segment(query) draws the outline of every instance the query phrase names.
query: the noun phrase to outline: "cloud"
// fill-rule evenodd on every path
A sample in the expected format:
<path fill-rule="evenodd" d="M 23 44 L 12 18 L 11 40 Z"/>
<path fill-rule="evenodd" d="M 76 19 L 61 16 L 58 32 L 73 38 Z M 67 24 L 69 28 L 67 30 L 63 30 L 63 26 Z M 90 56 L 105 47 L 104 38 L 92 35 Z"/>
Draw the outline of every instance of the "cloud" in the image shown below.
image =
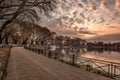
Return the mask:
<path fill-rule="evenodd" d="M 111 0 L 106 3 L 105 1 L 107 0 L 103 0 L 100 6 L 101 9 L 107 13 L 109 19 L 107 20 L 111 21 L 115 19 L 115 15 L 114 11 L 111 10 L 108 6 L 108 4 L 112 4 Z"/>
<path fill-rule="evenodd" d="M 120 36 L 119 38 L 120 34 L 109 34 L 105 35 L 98 36 L 91 38 L 87 39 L 87 41 L 97 41 L 110 42 L 119 42 L 120 40 Z"/>
<path fill-rule="evenodd" d="M 88 0 L 89 8 L 91 11 L 95 11 L 96 10 L 96 6 L 94 4 L 91 0 Z"/>
<path fill-rule="evenodd" d="M 80 27 L 82 28 L 74 28 L 78 30 L 76 30 L 79 34 L 83 34 L 81 35 L 85 34 L 86 36 L 86 34 L 89 35 L 87 34 L 92 35 L 96 35 L 96 32 L 94 32 L 87 29 L 89 28 L 85 27 Z"/>
<path fill-rule="evenodd" d="M 115 20 L 115 15 L 111 15 L 109 18 L 109 21 L 111 21 Z"/>
<path fill-rule="evenodd" d="M 119 13 L 120 11 L 120 0 L 116 0 L 116 9 Z M 119 14 L 120 16 L 120 13 Z"/>
<path fill-rule="evenodd" d="M 103 0 L 100 6 L 100 8 L 104 11 L 108 13 L 111 13 L 111 11 L 107 6 L 105 2 L 105 0 Z"/>
<path fill-rule="evenodd" d="M 120 26 L 114 26 L 116 25 L 112 26 L 109 26 L 109 28 L 111 28 L 120 29 Z"/>
<path fill-rule="evenodd" d="M 103 23 L 105 20 L 101 17 L 99 18 L 97 23 Z"/>
<path fill-rule="evenodd" d="M 80 34 L 84 34 L 95 35 L 95 33 L 90 31 L 79 31 Z"/>
<path fill-rule="evenodd" d="M 70 27 L 65 27 L 67 26 L 61 27 L 60 26 L 58 27 L 50 28 L 50 30 L 54 31 L 59 35 L 67 36 L 71 36 L 78 37 L 78 35 L 75 30 L 74 28 Z"/>
<path fill-rule="evenodd" d="M 85 18 L 84 14 L 80 13 L 79 17 L 83 19 Z"/>
<path fill-rule="evenodd" d="M 82 5 L 82 4 L 75 0 L 75 3 L 76 5 L 79 9 L 80 10 L 84 12 L 88 10 Z"/>
<path fill-rule="evenodd" d="M 104 32 L 105 35 L 105 31 L 103 31 L 109 29 L 111 30 L 116 28 L 118 27 L 114 24 L 116 23 L 120 23 L 119 20 L 120 16 L 120 0 L 66 0 L 66 2 L 63 2 L 63 0 L 60 1 L 62 1 L 58 8 L 55 10 L 57 11 L 52 14 L 53 16 L 53 18 L 49 20 L 45 19 L 44 22 L 44 24 L 48 25 L 51 29 L 60 34 L 65 35 L 76 36 L 80 37 L 86 35 L 96 35 L 100 33 L 99 31 L 98 33 L 99 29 Z M 87 28 L 87 29 L 84 28 L 88 27 Z M 101 30 L 103 29 L 104 29 L 105 30 Z M 44 19 L 43 17 L 42 19 Z"/>

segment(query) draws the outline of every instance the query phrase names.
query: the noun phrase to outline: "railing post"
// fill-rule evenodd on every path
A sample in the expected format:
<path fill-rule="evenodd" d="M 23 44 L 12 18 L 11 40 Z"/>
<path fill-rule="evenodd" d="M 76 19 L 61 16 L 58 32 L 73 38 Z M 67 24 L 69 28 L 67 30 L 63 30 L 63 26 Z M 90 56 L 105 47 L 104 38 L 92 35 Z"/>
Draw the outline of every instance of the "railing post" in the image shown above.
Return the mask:
<path fill-rule="evenodd" d="M 111 61 L 111 77 L 113 77 L 113 63 Z"/>
<path fill-rule="evenodd" d="M 38 54 L 40 54 L 40 49 L 38 49 Z"/>
<path fill-rule="evenodd" d="M 50 59 L 51 55 L 51 51 L 48 52 L 48 56 Z"/>
<path fill-rule="evenodd" d="M 55 59 L 57 59 L 57 52 L 55 52 Z"/>
<path fill-rule="evenodd" d="M 114 78 L 116 75 L 116 66 L 114 64 Z"/>
<path fill-rule="evenodd" d="M 72 59 L 72 65 L 76 64 L 75 63 L 75 54 L 73 54 Z"/>
<path fill-rule="evenodd" d="M 86 64 L 87 68 L 87 71 L 90 71 L 90 60 L 87 60 L 87 66 Z"/>
<path fill-rule="evenodd" d="M 108 64 L 108 76 L 111 76 L 110 68 L 110 64 Z"/>

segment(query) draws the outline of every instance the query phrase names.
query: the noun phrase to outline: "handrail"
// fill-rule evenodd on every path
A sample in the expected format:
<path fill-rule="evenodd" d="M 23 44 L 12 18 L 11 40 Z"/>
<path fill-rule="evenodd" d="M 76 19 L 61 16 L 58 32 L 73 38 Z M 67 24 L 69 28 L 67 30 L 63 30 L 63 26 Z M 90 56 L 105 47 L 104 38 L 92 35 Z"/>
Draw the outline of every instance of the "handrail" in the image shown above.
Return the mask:
<path fill-rule="evenodd" d="M 102 60 L 90 58 L 82 57 L 79 58 L 82 59 L 80 58 L 84 59 L 88 60 L 86 59 L 91 60 L 98 62 L 96 61 L 98 61 L 111 64 L 112 63 L 113 64 L 120 65 L 120 63 L 115 62 L 111 61 Z"/>
<path fill-rule="evenodd" d="M 101 60 L 97 59 L 88 58 L 84 57 L 80 57 L 79 61 L 81 62 L 83 59 L 83 61 L 87 61 L 88 63 L 87 64 L 83 62 L 82 65 L 86 65 L 88 70 L 90 66 L 91 68 L 92 69 L 88 71 L 95 70 L 96 69 L 97 70 L 98 68 L 98 72 L 103 72 L 104 74 L 104 72 L 109 74 L 106 76 L 109 76 L 113 78 L 118 77 L 116 78 L 120 77 L 120 63 L 119 63 L 108 61 Z M 81 64 L 80 62 L 79 64 Z M 117 69 L 117 73 L 116 71 Z M 92 65 L 91 66 L 91 64 L 92 64 Z M 94 66 L 93 67 L 93 65 L 94 65 Z M 105 68 L 106 68 L 106 69 L 105 70 Z M 118 71 L 119 71 L 119 72 L 118 73 Z"/>
<path fill-rule="evenodd" d="M 74 54 L 69 57 L 71 60 L 66 63 L 68 63 L 73 64 L 71 65 L 77 66 L 81 68 L 83 67 L 81 66 L 86 66 L 82 69 L 84 69 L 88 71 L 94 71 L 99 74 L 100 73 L 102 74 L 100 75 L 108 76 L 112 78 L 117 78 L 115 77 L 119 78 L 120 77 L 120 63 L 109 61 L 96 59 L 83 57 L 79 57 L 79 58 L 74 55 L 76 54 Z M 64 57 L 60 55 L 62 54 L 55 55 L 57 54 L 52 54 L 52 52 L 49 53 L 48 51 L 47 54 L 46 54 L 47 53 L 43 51 L 45 50 L 41 48 L 29 47 L 25 46 L 23 47 L 29 50 L 33 51 L 39 54 L 43 54 L 47 55 L 49 58 L 53 58 L 52 57 L 56 59 L 57 57 L 57 59 L 62 61 L 62 62 L 66 61 L 60 57 Z M 76 63 L 76 60 L 80 62 L 78 63 Z M 119 73 L 117 72 L 118 70 L 119 72 Z M 107 69 L 104 69 L 105 68 Z"/>

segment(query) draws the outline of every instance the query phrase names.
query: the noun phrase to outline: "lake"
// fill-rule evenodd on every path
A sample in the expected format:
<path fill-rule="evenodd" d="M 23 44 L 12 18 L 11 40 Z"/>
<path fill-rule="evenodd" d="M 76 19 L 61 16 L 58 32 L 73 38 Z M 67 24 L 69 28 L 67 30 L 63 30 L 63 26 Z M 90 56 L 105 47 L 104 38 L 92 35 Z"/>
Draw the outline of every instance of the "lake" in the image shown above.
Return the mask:
<path fill-rule="evenodd" d="M 120 63 L 120 51 L 105 50 L 103 49 L 95 49 L 91 50 L 93 49 L 90 50 L 85 48 L 80 48 L 74 49 L 76 48 L 69 49 L 71 48 L 65 48 L 67 49 L 63 49 L 62 48 L 61 53 L 65 55 L 63 56 L 69 56 L 73 54 L 75 54 L 77 58 L 78 57 L 83 57 L 95 59 L 107 61 L 115 62 Z"/>

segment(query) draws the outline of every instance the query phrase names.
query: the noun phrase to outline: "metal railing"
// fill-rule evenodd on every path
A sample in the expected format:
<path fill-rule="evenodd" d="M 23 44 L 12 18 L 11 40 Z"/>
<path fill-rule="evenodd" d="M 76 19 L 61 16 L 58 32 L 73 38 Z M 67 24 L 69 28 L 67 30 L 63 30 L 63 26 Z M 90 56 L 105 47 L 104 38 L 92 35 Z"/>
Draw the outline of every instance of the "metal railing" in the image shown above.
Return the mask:
<path fill-rule="evenodd" d="M 85 70 L 95 73 L 99 74 L 113 78 L 118 79 L 120 79 L 120 63 L 118 63 L 107 61 L 95 59 L 82 57 L 78 57 L 74 54 L 67 56 L 69 55 L 65 56 L 67 55 L 62 55 L 60 52 L 58 55 L 58 52 L 53 52 L 55 53 L 49 52 L 48 51 L 41 48 L 29 47 L 25 46 L 24 48 L 29 50 L 32 51 L 37 52 L 35 53 L 46 55 L 50 58 L 54 58 L 59 60 L 63 62 L 66 62 L 70 64 L 78 67 Z"/>
<path fill-rule="evenodd" d="M 94 72 L 102 75 L 108 76 L 114 78 L 120 78 L 120 63 L 118 63 L 107 61 L 95 59 L 88 58 L 82 57 L 80 57 L 78 62 L 77 65 L 78 63 L 81 67 L 82 68 L 82 66 L 87 66 L 82 69 L 86 69 L 88 71 Z"/>

